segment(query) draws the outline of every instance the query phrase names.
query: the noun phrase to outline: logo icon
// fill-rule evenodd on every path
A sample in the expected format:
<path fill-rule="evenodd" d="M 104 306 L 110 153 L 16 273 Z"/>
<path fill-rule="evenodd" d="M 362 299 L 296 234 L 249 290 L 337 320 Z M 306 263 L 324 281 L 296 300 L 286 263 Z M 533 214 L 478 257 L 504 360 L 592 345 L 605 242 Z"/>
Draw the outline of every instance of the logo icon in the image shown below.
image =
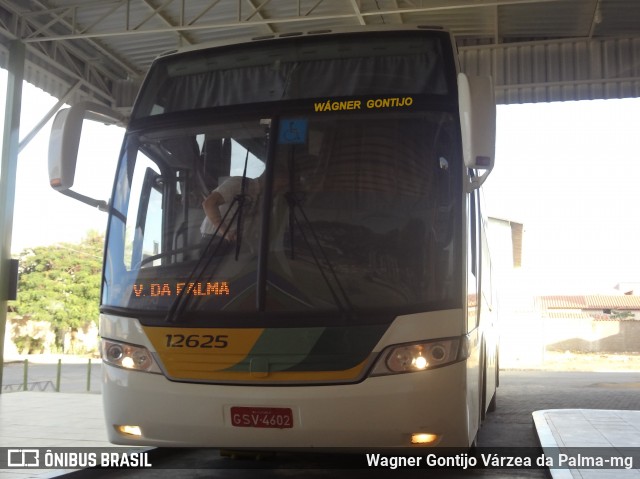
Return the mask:
<path fill-rule="evenodd" d="M 308 126 L 308 121 L 305 119 L 283 119 L 280 123 L 280 127 L 278 141 L 279 144 L 305 144 L 306 142 Z"/>
<path fill-rule="evenodd" d="M 8 449 L 8 467 L 39 467 L 39 457 L 40 451 L 37 449 Z"/>

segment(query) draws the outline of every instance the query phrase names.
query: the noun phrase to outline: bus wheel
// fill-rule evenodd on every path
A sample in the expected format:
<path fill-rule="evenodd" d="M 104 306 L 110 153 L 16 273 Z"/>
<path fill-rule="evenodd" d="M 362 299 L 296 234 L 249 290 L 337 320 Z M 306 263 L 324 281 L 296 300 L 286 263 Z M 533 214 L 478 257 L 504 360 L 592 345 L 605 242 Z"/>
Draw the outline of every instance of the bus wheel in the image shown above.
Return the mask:
<path fill-rule="evenodd" d="M 497 406 L 497 391 L 495 391 L 493 396 L 490 402 L 489 403 L 487 410 L 487 412 L 493 412 L 496 410 Z"/>
<path fill-rule="evenodd" d="M 494 393 L 488 405 L 487 412 L 494 412 L 497 407 L 497 389 L 499 385 L 499 359 L 497 351 L 496 354 L 496 359 L 495 382 L 495 388 Z"/>
<path fill-rule="evenodd" d="M 482 359 L 480 363 L 481 365 L 481 371 L 480 402 L 480 410 L 479 419 L 480 417 L 479 425 L 482 425 L 486 417 L 486 392 L 487 382 L 486 378 L 487 374 L 486 367 L 487 364 L 486 359 L 485 347 L 483 343 L 482 350 Z"/>

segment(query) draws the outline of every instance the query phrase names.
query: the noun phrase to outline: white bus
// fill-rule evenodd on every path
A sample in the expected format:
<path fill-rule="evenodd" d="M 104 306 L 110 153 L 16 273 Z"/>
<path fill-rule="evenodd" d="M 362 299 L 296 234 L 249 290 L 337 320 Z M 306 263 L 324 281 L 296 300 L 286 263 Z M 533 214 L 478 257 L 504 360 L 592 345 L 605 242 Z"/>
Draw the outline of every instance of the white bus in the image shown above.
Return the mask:
<path fill-rule="evenodd" d="M 288 448 L 472 446 L 486 412 L 494 407 L 498 375 L 495 317 L 485 226 L 479 203 L 479 188 L 494 164 L 495 104 L 490 79 L 460 74 L 453 37 L 440 29 L 405 27 L 276 35 L 227 44 L 166 53 L 152 64 L 130 115 L 109 204 L 101 303 L 104 408 L 109 438 L 115 444 L 236 448 Z M 52 132 L 49 169 L 52 187 L 92 204 L 100 203 L 71 191 L 83 117 L 118 118 L 104 106 L 83 103 L 58 113 Z"/>

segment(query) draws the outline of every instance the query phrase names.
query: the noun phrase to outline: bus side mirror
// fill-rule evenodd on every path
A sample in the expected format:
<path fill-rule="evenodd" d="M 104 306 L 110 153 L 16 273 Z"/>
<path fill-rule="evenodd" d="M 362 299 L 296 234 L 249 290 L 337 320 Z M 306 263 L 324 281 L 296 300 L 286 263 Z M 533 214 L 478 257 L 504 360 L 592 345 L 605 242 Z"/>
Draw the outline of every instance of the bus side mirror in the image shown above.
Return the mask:
<path fill-rule="evenodd" d="M 101 209 L 106 208 L 106 202 L 93 199 L 72 191 L 70 188 L 73 186 L 83 123 L 85 119 L 97 121 L 107 124 L 124 124 L 124 117 L 117 112 L 103 105 L 90 102 L 80 102 L 70 108 L 60 110 L 54 119 L 50 136 L 48 154 L 48 161 L 49 179 L 51 187 L 64 194 Z"/>
<path fill-rule="evenodd" d="M 476 170 L 486 170 L 482 176 L 474 176 L 471 181 L 471 190 L 479 188 L 486 179 L 493 168 L 495 156 L 496 120 L 496 110 L 494 90 L 491 77 L 485 76 L 468 76 L 463 73 L 458 73 L 458 94 L 464 164 L 468 168 Z"/>
<path fill-rule="evenodd" d="M 8 259 L 9 267 L 9 277 L 7 294 L 5 299 L 9 301 L 13 301 L 17 300 L 18 285 L 19 279 L 19 259 Z"/>

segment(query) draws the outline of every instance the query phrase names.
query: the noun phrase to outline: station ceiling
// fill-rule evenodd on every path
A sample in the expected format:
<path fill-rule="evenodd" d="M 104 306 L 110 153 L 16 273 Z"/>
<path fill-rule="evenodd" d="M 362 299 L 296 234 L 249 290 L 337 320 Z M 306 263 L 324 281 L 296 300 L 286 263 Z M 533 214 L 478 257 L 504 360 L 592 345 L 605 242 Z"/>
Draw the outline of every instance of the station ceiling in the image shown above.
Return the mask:
<path fill-rule="evenodd" d="M 69 103 L 88 97 L 126 111 L 131 105 L 141 81 L 152 60 L 161 53 L 181 47 L 234 38 L 286 34 L 292 32 L 371 24 L 419 24 L 445 27 L 454 34 L 460 50 L 462 68 L 470 73 L 489 73 L 494 76 L 498 103 L 512 103 L 640 96 L 640 1 L 634 0 L 87 0 L 0 0 L 0 67 L 7 65 L 7 49 L 10 41 L 18 39 L 27 45 L 26 80 Z"/>

